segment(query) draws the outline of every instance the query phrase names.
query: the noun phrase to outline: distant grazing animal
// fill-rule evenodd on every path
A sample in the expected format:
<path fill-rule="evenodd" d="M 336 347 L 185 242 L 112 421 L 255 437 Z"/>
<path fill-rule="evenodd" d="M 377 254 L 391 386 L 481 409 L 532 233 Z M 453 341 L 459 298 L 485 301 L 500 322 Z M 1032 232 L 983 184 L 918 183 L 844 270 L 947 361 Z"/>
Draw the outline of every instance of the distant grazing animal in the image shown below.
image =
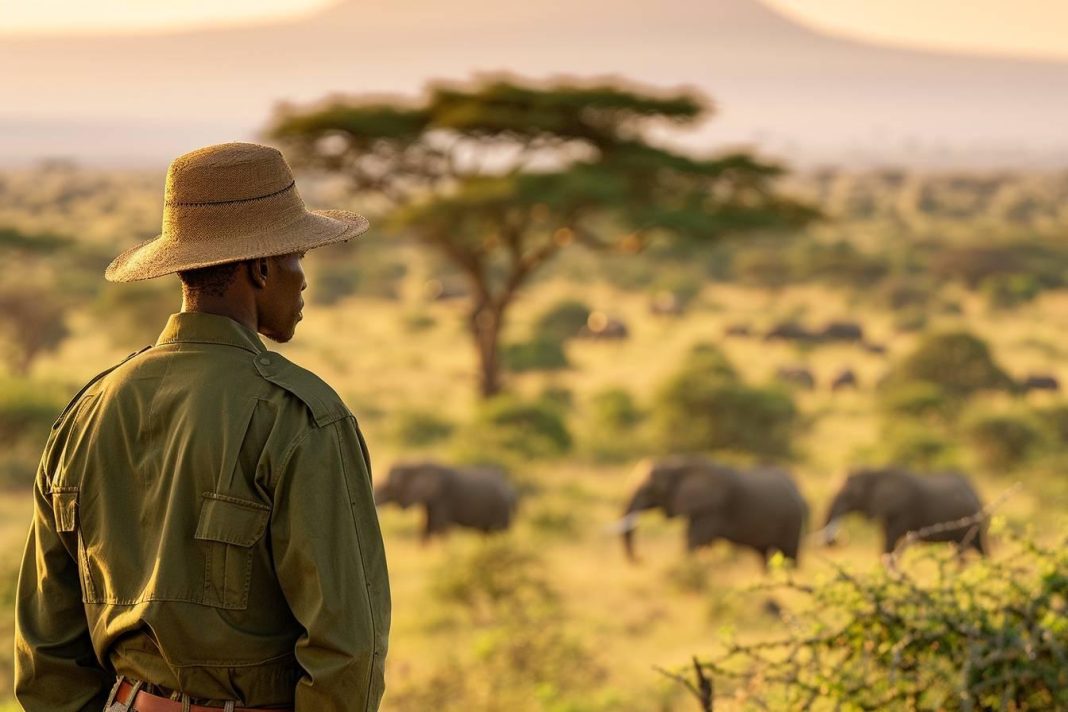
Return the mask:
<path fill-rule="evenodd" d="M 424 292 L 428 300 L 433 301 L 444 301 L 462 298 L 467 296 L 467 290 L 459 285 L 447 283 L 435 278 L 427 281 L 424 286 Z"/>
<path fill-rule="evenodd" d="M 650 302 L 650 312 L 655 315 L 664 316 L 677 316 L 682 314 L 684 310 L 681 299 L 675 293 L 665 290 L 657 293 Z"/>
<path fill-rule="evenodd" d="M 835 321 L 827 324 L 817 335 L 818 340 L 826 342 L 862 342 L 864 337 L 863 327 L 859 323 L 844 321 Z"/>
<path fill-rule="evenodd" d="M 837 391 L 849 388 L 858 388 L 858 380 L 855 373 L 852 369 L 847 368 L 840 371 L 831 382 L 831 391 Z"/>
<path fill-rule="evenodd" d="M 668 517 L 687 517 L 686 549 L 691 551 L 721 539 L 757 552 L 766 563 L 775 550 L 796 561 L 808 507 L 788 473 L 777 468 L 762 468 L 740 471 L 700 456 L 672 456 L 649 462 L 647 476 L 633 494 L 626 507 L 620 529 L 628 559 L 635 560 L 633 536 L 639 512 L 658 508 Z"/>
<path fill-rule="evenodd" d="M 517 504 L 517 493 L 501 470 L 493 468 L 454 468 L 428 461 L 395 464 L 390 470 L 384 483 L 375 490 L 376 505 L 395 503 L 405 509 L 416 503 L 425 506 L 426 518 L 422 538 L 425 543 L 432 536 L 445 533 L 452 525 L 476 529 L 486 533 L 504 530 L 510 526 Z"/>
<path fill-rule="evenodd" d="M 776 378 L 784 383 L 805 389 L 810 390 L 815 387 L 816 380 L 813 374 L 808 368 L 800 366 L 785 366 L 779 368 L 776 373 Z"/>
<path fill-rule="evenodd" d="M 742 337 L 748 337 L 752 335 L 752 330 L 748 325 L 742 324 L 734 324 L 727 327 L 725 331 L 725 336 Z"/>
<path fill-rule="evenodd" d="M 612 318 L 602 312 L 596 311 L 588 316 L 587 324 L 579 331 L 578 337 L 597 340 L 618 340 L 628 338 L 629 331 L 625 323 L 618 319 Z"/>
<path fill-rule="evenodd" d="M 859 469 L 851 473 L 831 503 L 824 532 L 825 543 L 833 543 L 840 518 L 850 513 L 857 512 L 881 524 L 884 532 L 883 551 L 890 554 L 907 533 L 977 515 L 982 509 L 982 502 L 965 475 L 953 472 L 918 475 L 903 469 L 889 467 L 880 469 Z M 954 528 L 925 535 L 922 540 L 932 542 L 953 542 L 973 548 L 983 555 L 987 554 L 986 521 L 972 525 Z"/>
<path fill-rule="evenodd" d="M 875 355 L 885 355 L 888 350 L 886 346 L 882 344 L 865 341 L 861 345 L 864 350 Z"/>
<path fill-rule="evenodd" d="M 1020 389 L 1025 393 L 1036 390 L 1056 392 L 1060 390 L 1059 380 L 1055 377 L 1051 375 L 1039 374 L 1031 374 L 1020 383 Z"/>
<path fill-rule="evenodd" d="M 813 333 L 795 322 L 785 322 L 777 325 L 765 333 L 764 338 L 767 341 L 780 340 L 806 342 L 816 340 L 817 336 Z"/>

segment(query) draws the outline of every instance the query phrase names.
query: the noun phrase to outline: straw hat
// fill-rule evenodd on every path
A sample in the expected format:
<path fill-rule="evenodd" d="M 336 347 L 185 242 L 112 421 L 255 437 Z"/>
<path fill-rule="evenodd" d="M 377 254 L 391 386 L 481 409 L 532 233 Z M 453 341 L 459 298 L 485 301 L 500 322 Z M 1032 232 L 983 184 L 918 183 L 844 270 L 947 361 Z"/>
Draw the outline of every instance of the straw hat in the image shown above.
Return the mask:
<path fill-rule="evenodd" d="M 147 279 L 182 271 L 242 260 L 300 252 L 325 245 L 349 240 L 365 232 L 369 226 L 367 219 L 356 213 L 340 210 L 308 211 L 297 192 L 291 170 L 279 151 L 270 147 L 247 143 L 227 143 L 205 147 L 183 155 L 171 162 L 166 181 L 162 234 L 122 253 L 106 268 L 105 279 L 115 282 L 127 282 Z"/>

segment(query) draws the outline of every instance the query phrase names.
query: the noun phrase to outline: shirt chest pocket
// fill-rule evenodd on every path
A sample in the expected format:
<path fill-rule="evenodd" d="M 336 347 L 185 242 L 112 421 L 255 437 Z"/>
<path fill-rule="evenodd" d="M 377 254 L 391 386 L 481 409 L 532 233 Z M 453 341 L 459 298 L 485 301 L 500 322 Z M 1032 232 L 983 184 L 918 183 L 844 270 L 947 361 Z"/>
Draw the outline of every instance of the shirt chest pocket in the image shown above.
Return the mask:
<path fill-rule="evenodd" d="M 194 537 L 200 545 L 205 561 L 203 604 L 226 609 L 243 609 L 247 607 L 252 572 L 254 547 L 264 535 L 270 516 L 270 509 L 259 503 L 211 492 L 205 493 Z"/>

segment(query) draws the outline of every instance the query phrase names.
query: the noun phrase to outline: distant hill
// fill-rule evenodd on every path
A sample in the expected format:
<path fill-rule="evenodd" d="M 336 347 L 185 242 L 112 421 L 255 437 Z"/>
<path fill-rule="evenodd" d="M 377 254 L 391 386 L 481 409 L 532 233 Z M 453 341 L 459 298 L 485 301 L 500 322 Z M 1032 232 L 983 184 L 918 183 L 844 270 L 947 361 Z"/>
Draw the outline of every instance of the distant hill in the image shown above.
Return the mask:
<path fill-rule="evenodd" d="M 314 16 L 256 27 L 131 36 L 26 37 L 0 35 L 0 66 L 15 70 L 0 72 L 0 163 L 44 155 L 68 155 L 91 162 L 155 163 L 202 143 L 254 136 L 278 100 L 307 101 L 329 92 L 381 92 L 415 94 L 430 78 L 465 79 L 477 72 L 503 69 L 529 76 L 616 74 L 658 86 L 694 85 L 714 97 L 722 112 L 698 137 L 702 145 L 747 142 L 795 160 L 962 165 L 1068 165 L 1068 63 L 943 54 L 886 48 L 832 37 L 799 25 L 754 0 L 665 0 L 655 3 L 620 3 L 613 0 L 557 0 L 504 6 L 483 0 L 484 9 L 457 14 L 437 0 L 348 0 Z"/>

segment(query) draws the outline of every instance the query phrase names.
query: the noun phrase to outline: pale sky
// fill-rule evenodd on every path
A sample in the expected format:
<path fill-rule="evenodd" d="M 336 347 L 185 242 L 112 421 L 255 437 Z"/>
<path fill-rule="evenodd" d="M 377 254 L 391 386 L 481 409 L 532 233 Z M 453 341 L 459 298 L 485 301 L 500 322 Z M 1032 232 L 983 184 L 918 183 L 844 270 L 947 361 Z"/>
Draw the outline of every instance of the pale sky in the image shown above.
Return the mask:
<path fill-rule="evenodd" d="M 761 0 L 795 18 L 813 26 L 842 35 L 913 47 L 987 52 L 1030 57 L 1068 57 L 1068 0 Z M 334 3 L 330 0 L 0 0 L 0 33 L 78 33 L 121 32 L 132 33 L 220 25 L 256 23 L 314 12 Z M 480 13 L 498 7 L 500 12 L 510 12 L 509 3 L 486 3 L 479 0 L 462 0 L 451 5 L 457 13 L 464 7 Z M 385 12 L 410 0 L 390 0 L 386 2 L 366 1 L 368 12 Z M 574 6 L 581 11 L 581 1 Z"/>

